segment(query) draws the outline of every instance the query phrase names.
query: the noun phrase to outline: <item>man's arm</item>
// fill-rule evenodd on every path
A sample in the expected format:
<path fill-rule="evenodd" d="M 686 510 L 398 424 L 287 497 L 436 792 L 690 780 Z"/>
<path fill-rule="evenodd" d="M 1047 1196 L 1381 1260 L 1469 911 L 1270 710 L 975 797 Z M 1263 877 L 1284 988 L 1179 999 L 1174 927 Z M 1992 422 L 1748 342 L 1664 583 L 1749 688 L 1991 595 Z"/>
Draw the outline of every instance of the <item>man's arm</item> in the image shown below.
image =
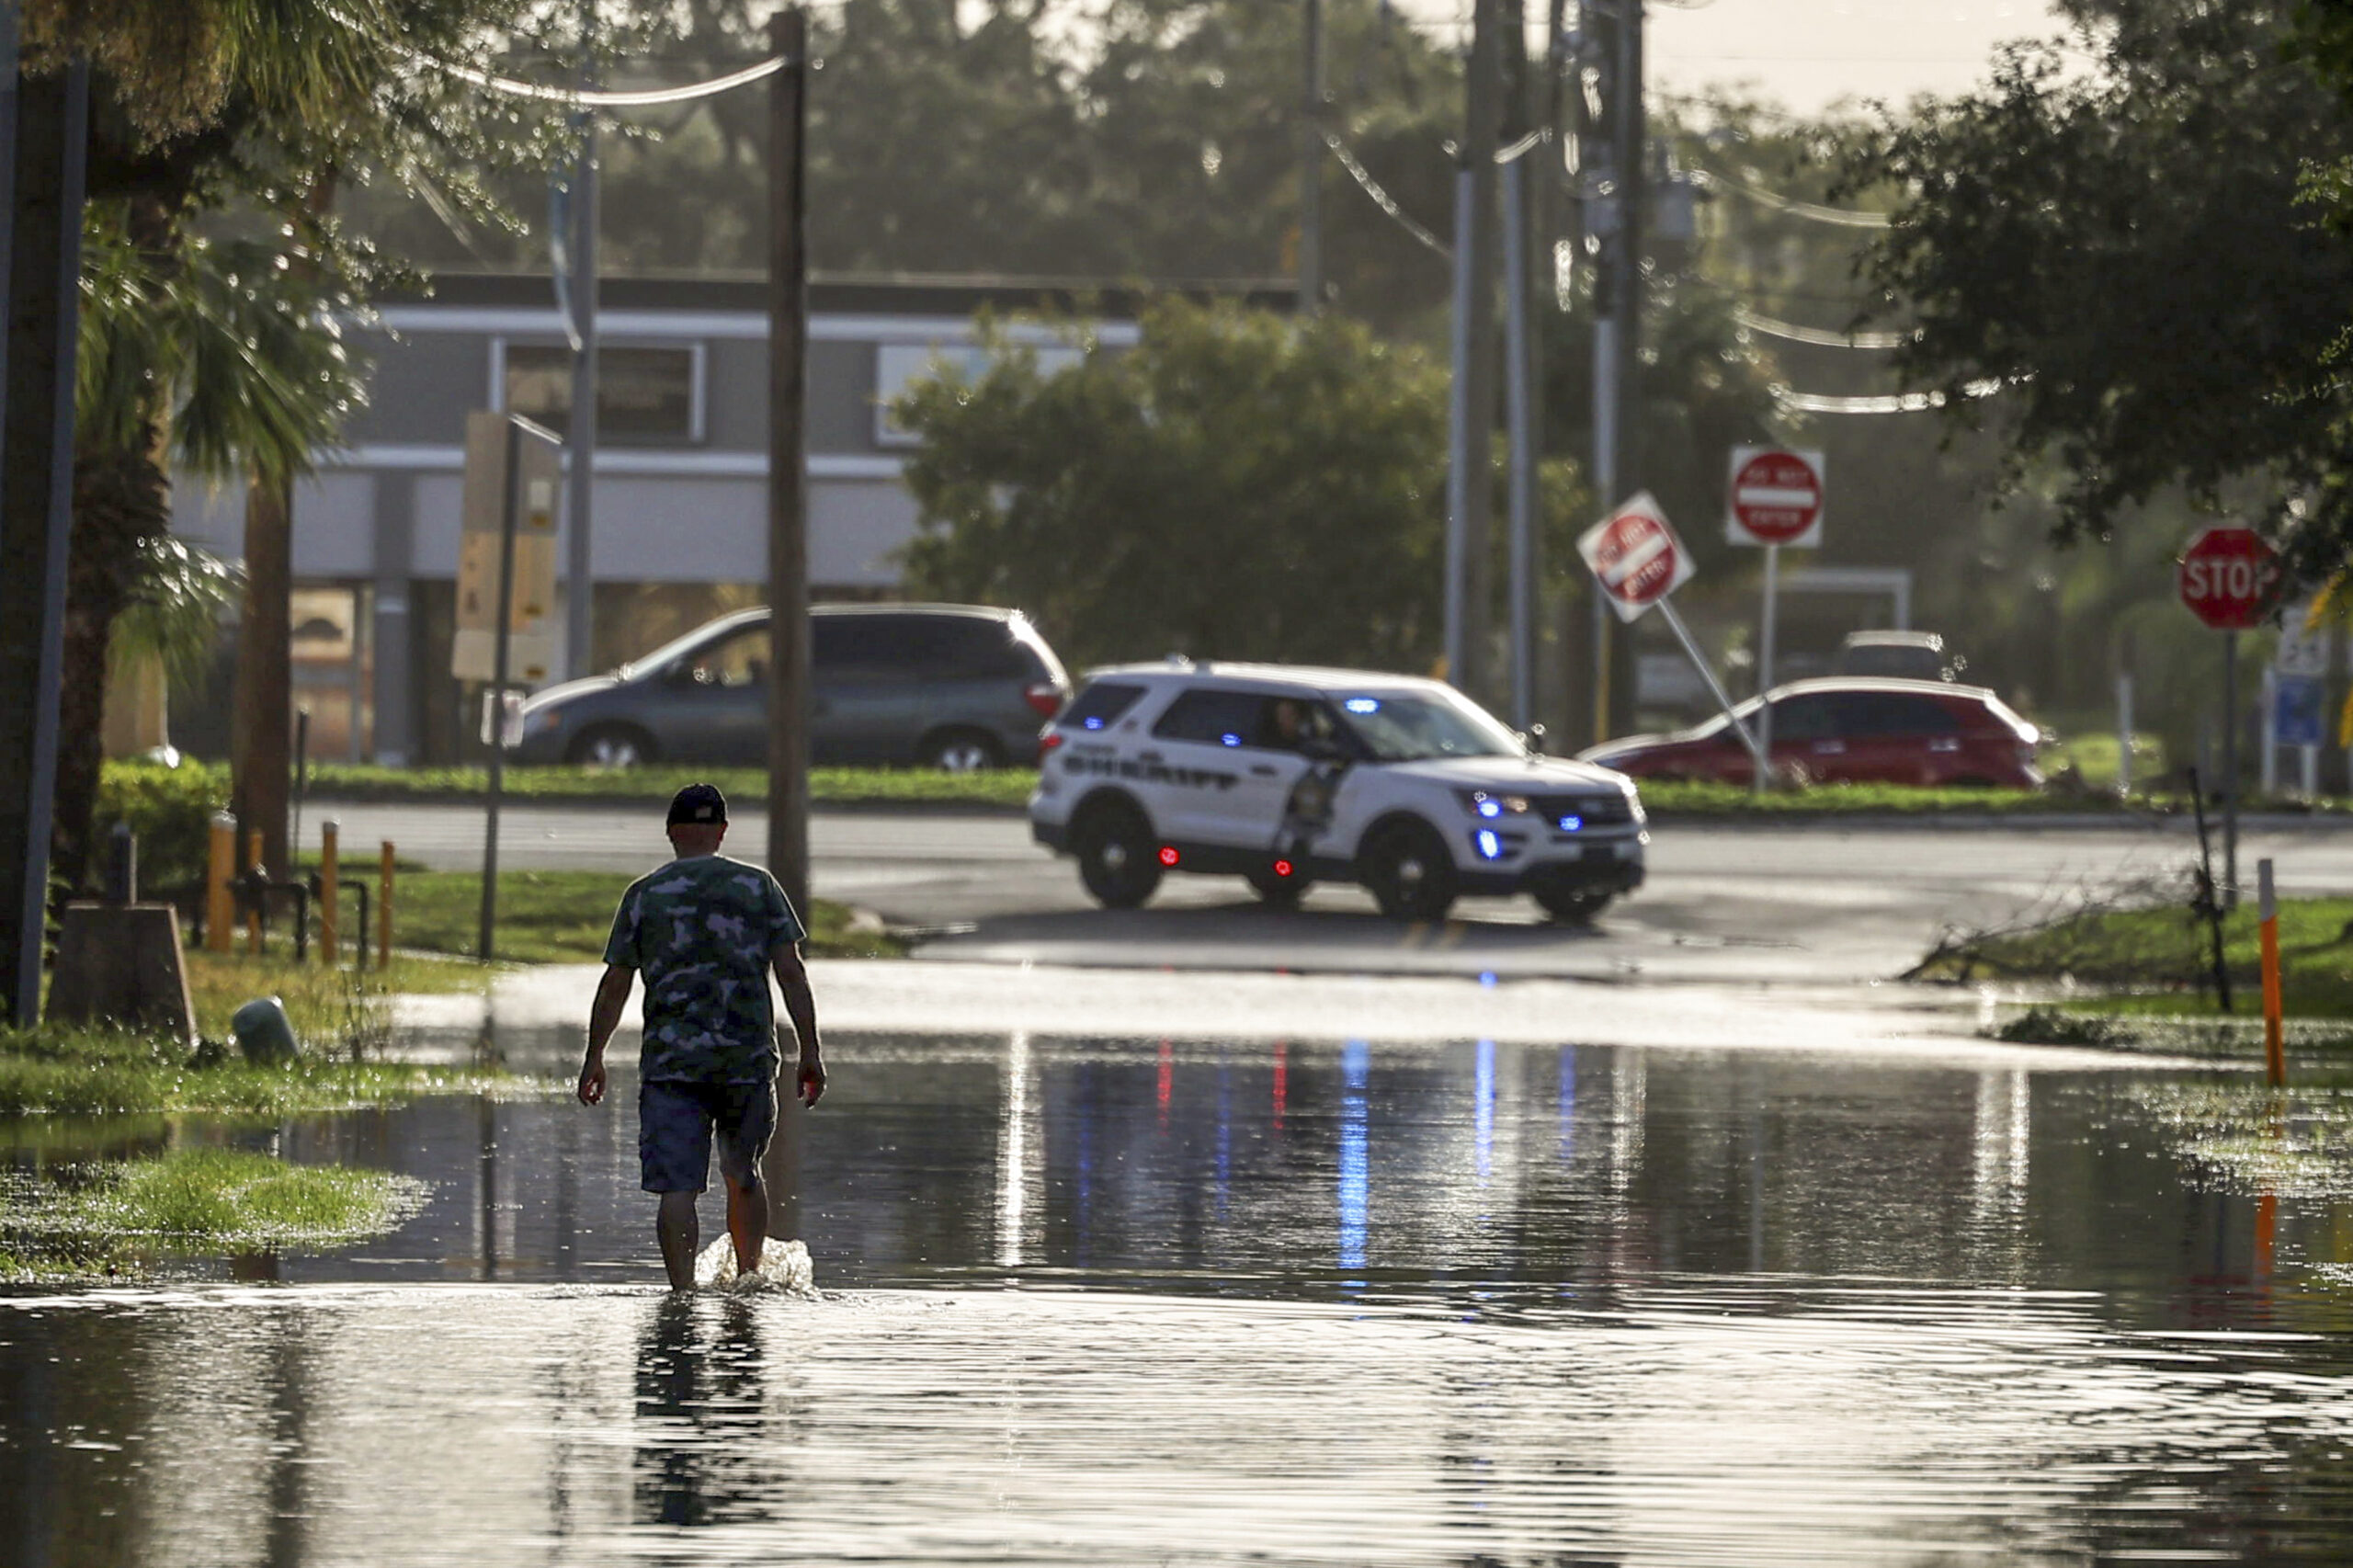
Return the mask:
<path fill-rule="evenodd" d="M 783 942 L 771 950 L 770 962 L 784 996 L 787 1011 L 799 1042 L 799 1062 L 795 1076 L 798 1097 L 813 1108 L 824 1092 L 825 1076 L 813 994 L 798 942 Z"/>
<path fill-rule="evenodd" d="M 607 1074 L 604 1060 L 606 1047 L 620 1021 L 633 984 L 634 970 L 608 963 L 597 986 L 590 1017 L 586 1051 L 576 1092 L 582 1103 L 592 1106 L 600 1103 L 606 1093 Z"/>

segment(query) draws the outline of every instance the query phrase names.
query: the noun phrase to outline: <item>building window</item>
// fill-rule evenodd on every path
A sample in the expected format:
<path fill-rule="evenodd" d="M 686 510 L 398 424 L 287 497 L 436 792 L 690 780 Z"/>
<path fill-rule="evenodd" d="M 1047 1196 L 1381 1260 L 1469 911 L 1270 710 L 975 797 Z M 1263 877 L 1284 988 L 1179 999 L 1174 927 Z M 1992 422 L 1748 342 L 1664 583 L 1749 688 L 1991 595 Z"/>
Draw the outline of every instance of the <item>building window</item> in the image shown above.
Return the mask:
<path fill-rule="evenodd" d="M 599 346 L 597 421 L 599 444 L 690 444 L 703 441 L 703 347 L 699 344 L 676 347 Z M 520 415 L 562 434 L 570 425 L 573 355 L 565 345 L 498 343 L 504 411 Z"/>
<path fill-rule="evenodd" d="M 875 441 L 881 447 L 912 447 L 921 443 L 918 436 L 897 422 L 892 405 L 914 382 L 951 369 L 968 382 L 978 381 L 993 368 L 995 357 L 986 347 L 973 345 L 882 345 L 877 347 L 876 379 Z M 1073 345 L 1047 344 L 1034 347 L 1039 374 L 1050 378 L 1082 363 L 1085 352 Z"/>

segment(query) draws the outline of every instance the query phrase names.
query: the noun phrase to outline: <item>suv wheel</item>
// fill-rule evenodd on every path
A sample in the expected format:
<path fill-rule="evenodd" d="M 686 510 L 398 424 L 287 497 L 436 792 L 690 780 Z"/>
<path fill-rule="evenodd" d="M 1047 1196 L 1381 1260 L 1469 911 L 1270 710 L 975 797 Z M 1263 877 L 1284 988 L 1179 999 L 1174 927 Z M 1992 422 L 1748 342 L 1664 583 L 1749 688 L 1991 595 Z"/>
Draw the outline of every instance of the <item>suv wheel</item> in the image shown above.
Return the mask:
<path fill-rule="evenodd" d="M 1552 918 L 1564 923 L 1586 924 L 1608 905 L 1614 895 L 1608 892 L 1571 890 L 1566 888 L 1540 886 L 1532 890 L 1532 895 L 1539 905 Z"/>
<path fill-rule="evenodd" d="M 1360 877 L 1385 916 L 1393 919 L 1437 921 L 1443 917 L 1457 895 L 1457 875 L 1445 845 L 1433 828 L 1418 822 L 1404 823 L 1382 831 L 1362 854 Z"/>
<path fill-rule="evenodd" d="M 976 731 L 950 731 L 926 739 L 918 752 L 921 765 L 958 774 L 997 768 L 1005 765 L 1001 750 L 992 738 Z"/>
<path fill-rule="evenodd" d="M 1074 846 L 1084 884 L 1099 903 L 1109 908 L 1133 908 L 1147 901 L 1164 875 L 1149 825 L 1133 807 L 1113 804 L 1086 811 L 1074 834 Z"/>
<path fill-rule="evenodd" d="M 569 762 L 625 770 L 655 761 L 657 751 L 649 736 L 629 725 L 595 725 L 576 738 L 568 750 Z"/>
<path fill-rule="evenodd" d="M 1284 912 L 1296 910 L 1311 882 L 1302 875 L 1279 876 L 1270 869 L 1247 872 L 1246 880 L 1261 902 L 1270 910 Z"/>

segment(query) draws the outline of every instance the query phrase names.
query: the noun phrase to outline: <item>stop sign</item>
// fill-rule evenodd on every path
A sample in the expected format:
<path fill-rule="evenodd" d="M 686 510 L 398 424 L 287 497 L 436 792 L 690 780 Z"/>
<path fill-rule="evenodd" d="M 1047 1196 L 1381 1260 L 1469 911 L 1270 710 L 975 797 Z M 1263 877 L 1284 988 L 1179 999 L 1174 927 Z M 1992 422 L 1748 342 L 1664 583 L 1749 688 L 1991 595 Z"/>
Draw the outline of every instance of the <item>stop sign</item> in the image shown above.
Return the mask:
<path fill-rule="evenodd" d="M 1695 574 L 1696 566 L 1654 497 L 1644 491 L 1623 504 L 1614 514 L 1579 537 L 1577 547 L 1620 619 L 1632 621 Z"/>
<path fill-rule="evenodd" d="M 2243 526 L 2219 526 L 2203 530 L 2186 550 L 2178 565 L 2178 587 L 2183 603 L 2210 628 L 2231 631 L 2255 630 L 2270 608 L 2281 578 L 2276 551 L 2257 532 Z"/>
<path fill-rule="evenodd" d="M 1728 537 L 1733 544 L 1815 546 L 1819 543 L 1823 499 L 1823 457 L 1820 452 L 1740 447 L 1733 449 L 1727 494 Z"/>

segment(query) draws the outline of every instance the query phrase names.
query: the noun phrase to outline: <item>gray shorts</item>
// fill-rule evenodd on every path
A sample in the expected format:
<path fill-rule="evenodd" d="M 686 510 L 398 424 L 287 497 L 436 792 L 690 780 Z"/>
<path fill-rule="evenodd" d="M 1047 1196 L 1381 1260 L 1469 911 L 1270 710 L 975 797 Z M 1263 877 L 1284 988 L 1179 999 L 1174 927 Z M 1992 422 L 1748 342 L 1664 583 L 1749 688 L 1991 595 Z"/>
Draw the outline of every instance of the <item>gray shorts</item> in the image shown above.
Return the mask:
<path fill-rule="evenodd" d="M 701 1192 L 707 1189 L 710 1149 L 715 1133 L 722 1174 L 738 1186 L 749 1185 L 776 1126 L 778 1108 L 773 1080 L 743 1083 L 662 1080 L 642 1082 L 640 1096 L 640 1148 L 643 1189 L 650 1192 Z"/>

